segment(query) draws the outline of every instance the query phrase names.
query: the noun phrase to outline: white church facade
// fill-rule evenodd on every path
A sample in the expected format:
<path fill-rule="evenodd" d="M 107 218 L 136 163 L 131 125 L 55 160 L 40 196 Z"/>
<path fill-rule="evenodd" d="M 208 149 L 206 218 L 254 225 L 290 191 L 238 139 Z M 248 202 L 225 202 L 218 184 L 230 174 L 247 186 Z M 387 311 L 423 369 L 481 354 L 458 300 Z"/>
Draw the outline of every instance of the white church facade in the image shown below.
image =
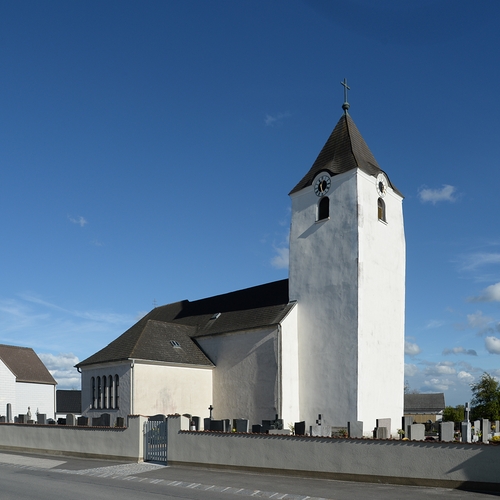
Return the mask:
<path fill-rule="evenodd" d="M 345 102 L 344 112 L 313 165 L 290 193 L 292 204 L 289 274 L 288 279 L 191 302 L 186 300 L 157 307 L 110 344 L 77 365 L 82 377 L 82 413 L 90 417 L 106 412 L 113 416 L 167 414 L 178 413 L 208 417 L 208 407 L 212 405 L 214 419 L 248 418 L 252 425 L 278 416 L 286 423 L 303 421 L 312 426 L 321 413 L 323 428 L 346 427 L 349 421 L 362 421 L 366 435 L 375 427 L 376 419 L 391 418 L 393 435 L 397 432 L 403 414 L 405 274 L 405 243 L 402 203 L 403 197 L 376 161 L 351 118 Z"/>

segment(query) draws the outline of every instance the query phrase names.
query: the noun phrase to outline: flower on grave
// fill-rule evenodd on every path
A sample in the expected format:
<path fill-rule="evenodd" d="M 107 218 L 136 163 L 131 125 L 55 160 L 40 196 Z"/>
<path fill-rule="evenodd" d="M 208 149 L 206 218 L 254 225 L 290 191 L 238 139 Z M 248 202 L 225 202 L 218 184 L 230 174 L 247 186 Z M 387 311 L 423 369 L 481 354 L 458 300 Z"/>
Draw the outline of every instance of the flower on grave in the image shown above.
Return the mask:
<path fill-rule="evenodd" d="M 403 436 L 405 435 L 405 431 L 403 429 L 399 429 L 397 430 L 398 434 L 398 435 Z"/>

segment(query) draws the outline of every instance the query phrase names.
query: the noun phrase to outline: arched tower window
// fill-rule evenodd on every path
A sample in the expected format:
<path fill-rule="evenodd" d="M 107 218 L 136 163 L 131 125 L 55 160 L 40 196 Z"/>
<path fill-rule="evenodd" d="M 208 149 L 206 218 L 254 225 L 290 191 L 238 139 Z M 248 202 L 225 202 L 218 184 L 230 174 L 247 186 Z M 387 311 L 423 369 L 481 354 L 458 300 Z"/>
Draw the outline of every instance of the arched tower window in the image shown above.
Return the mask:
<path fill-rule="evenodd" d="M 109 408 L 114 408 L 114 396 L 113 379 L 112 375 L 109 375 L 108 380 L 109 401 Z"/>
<path fill-rule="evenodd" d="M 99 375 L 97 378 L 97 408 L 102 408 L 102 393 L 101 378 Z"/>
<path fill-rule="evenodd" d="M 382 198 L 378 198 L 378 219 L 384 222 L 387 222 L 386 217 L 386 209 L 384 200 Z"/>
<path fill-rule="evenodd" d="M 115 378 L 115 384 L 114 388 L 115 400 L 115 408 L 119 408 L 119 377 L 116 373 Z"/>
<path fill-rule="evenodd" d="M 95 379 L 94 377 L 91 377 L 91 408 L 96 408 L 97 404 L 96 390 Z"/>
<path fill-rule="evenodd" d="M 329 199 L 327 196 L 323 196 L 325 197 L 322 197 L 318 205 L 318 221 L 320 221 L 329 218 Z"/>
<path fill-rule="evenodd" d="M 104 375 L 102 379 L 103 389 L 103 408 L 108 408 L 108 396 L 107 377 L 105 376 Z"/>

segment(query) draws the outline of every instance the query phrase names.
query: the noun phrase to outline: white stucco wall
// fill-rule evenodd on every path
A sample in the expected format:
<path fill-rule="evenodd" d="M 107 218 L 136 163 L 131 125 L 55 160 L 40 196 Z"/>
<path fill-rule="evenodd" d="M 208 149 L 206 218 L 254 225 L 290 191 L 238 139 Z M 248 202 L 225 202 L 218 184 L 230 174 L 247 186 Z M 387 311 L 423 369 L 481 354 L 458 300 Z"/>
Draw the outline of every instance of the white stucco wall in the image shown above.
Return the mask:
<path fill-rule="evenodd" d="M 357 282 L 358 235 L 357 230 L 357 193 L 356 170 L 333 176 L 328 195 L 330 199 L 330 218 L 317 223 L 317 208 L 319 200 L 310 186 L 292 195 L 292 216 L 290 238 L 290 299 L 298 301 L 300 400 L 301 420 L 306 420 L 306 425 L 313 425 L 320 413 L 325 429 L 329 426 L 346 426 L 348 420 L 357 420 L 357 319 L 358 315 Z"/>
<path fill-rule="evenodd" d="M 207 418 L 209 412 L 208 408 L 212 403 L 212 368 L 202 368 L 182 366 L 175 366 L 142 362 L 135 360 L 133 371 L 134 413 L 144 415 L 167 414 L 189 414 Z"/>
<path fill-rule="evenodd" d="M 50 384 L 37 384 L 33 383 L 17 382 L 15 376 L 5 364 L 0 359 L 0 415 L 7 416 L 7 404 L 11 403 L 12 419 L 20 414 L 27 414 L 29 406 L 32 415 L 32 419 L 36 420 L 36 412 L 38 408 L 39 413 L 46 414 L 48 418 L 55 418 L 55 386 Z"/>
<path fill-rule="evenodd" d="M 374 429 L 377 418 L 391 418 L 392 432 L 395 436 L 401 426 L 401 418 L 403 414 L 404 396 L 404 325 L 405 303 L 405 242 L 402 203 L 402 198 L 389 188 L 386 195 L 383 199 L 386 207 L 386 223 L 378 221 L 376 179 L 359 171 L 358 176 L 358 203 L 360 207 L 359 228 L 359 290 L 358 419 L 364 422 L 365 431 Z"/>
<path fill-rule="evenodd" d="M 36 413 L 37 411 L 42 414 L 46 414 L 47 418 L 55 418 L 55 385 L 16 382 L 16 413 L 13 412 L 13 416 L 20 414 L 27 414 L 28 408 L 30 408 L 32 419 L 36 421 L 37 419 Z"/>
<path fill-rule="evenodd" d="M 12 416 L 18 415 L 16 397 L 16 386 L 15 388 L 16 381 L 15 377 L 11 371 L 6 366 L 2 360 L 0 360 L 0 415 L 6 416 L 7 412 L 6 408 L 9 403 L 11 404 L 12 412 Z"/>
<path fill-rule="evenodd" d="M 300 418 L 299 379 L 299 363 L 298 342 L 297 305 L 295 305 L 282 322 L 281 327 L 281 408 L 280 415 L 284 422 L 286 428 L 288 424 L 298 422 Z"/>
<path fill-rule="evenodd" d="M 236 333 L 198 338 L 197 340 L 203 350 L 216 366 L 213 376 L 213 415 L 215 419 L 233 418 L 246 418 L 250 420 L 250 425 L 259 423 L 263 420 L 274 419 L 279 412 L 279 398 L 280 392 L 278 376 L 279 351 L 278 328 L 268 328 L 260 330 L 244 331 Z"/>

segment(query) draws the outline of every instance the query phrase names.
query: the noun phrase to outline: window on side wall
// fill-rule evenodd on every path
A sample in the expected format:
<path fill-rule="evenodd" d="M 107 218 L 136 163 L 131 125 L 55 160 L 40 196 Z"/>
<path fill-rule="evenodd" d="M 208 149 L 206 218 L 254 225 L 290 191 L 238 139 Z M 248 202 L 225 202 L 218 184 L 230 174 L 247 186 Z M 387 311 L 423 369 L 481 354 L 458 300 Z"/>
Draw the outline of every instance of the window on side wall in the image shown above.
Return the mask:
<path fill-rule="evenodd" d="M 319 202 L 318 207 L 318 216 L 317 220 L 319 221 L 324 220 L 329 218 L 329 199 L 327 196 L 323 196 Z"/>
<path fill-rule="evenodd" d="M 378 219 L 384 222 L 387 222 L 386 217 L 386 208 L 384 200 L 382 198 L 378 198 Z"/>

